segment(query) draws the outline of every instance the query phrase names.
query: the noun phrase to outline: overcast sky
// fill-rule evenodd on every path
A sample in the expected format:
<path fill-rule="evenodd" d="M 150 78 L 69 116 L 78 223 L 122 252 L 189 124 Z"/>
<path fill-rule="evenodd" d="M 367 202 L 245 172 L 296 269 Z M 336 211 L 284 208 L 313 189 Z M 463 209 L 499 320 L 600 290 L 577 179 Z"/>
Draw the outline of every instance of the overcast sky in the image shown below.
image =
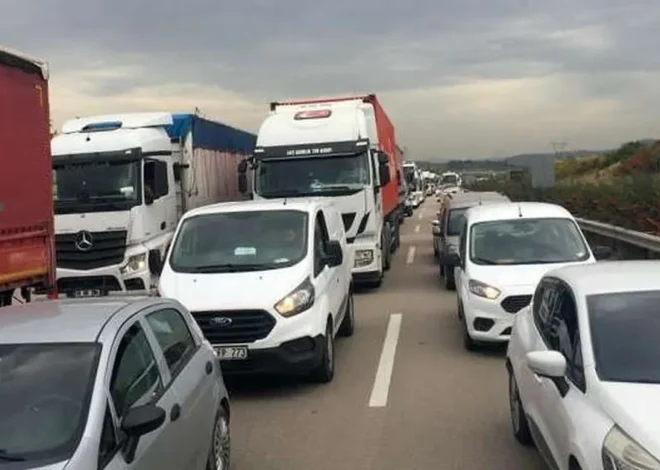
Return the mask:
<path fill-rule="evenodd" d="M 566 140 L 569 148 L 605 148 L 633 138 L 659 137 L 660 115 L 660 3 L 656 0 L 435 0 L 418 1 L 340 0 L 326 1 L 294 0 L 188 0 L 184 2 L 145 0 L 1 0 L 0 32 L 2 44 L 48 60 L 51 66 L 51 110 L 57 124 L 70 117 L 109 112 L 162 110 L 185 111 L 199 107 L 207 116 L 256 132 L 270 101 L 288 98 L 373 92 L 379 94 L 397 128 L 399 144 L 408 148 L 410 159 L 476 158 L 552 150 L 550 142 Z"/>

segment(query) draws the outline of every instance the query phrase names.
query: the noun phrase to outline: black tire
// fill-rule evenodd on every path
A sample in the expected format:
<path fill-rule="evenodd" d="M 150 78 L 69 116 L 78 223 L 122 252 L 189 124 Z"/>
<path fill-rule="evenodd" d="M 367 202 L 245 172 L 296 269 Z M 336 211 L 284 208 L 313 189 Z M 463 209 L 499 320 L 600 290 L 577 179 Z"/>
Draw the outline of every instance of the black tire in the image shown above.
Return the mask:
<path fill-rule="evenodd" d="M 231 463 L 231 437 L 228 414 L 224 408 L 221 406 L 217 413 L 213 430 L 212 441 L 206 468 L 208 470 L 229 470 Z"/>
<path fill-rule="evenodd" d="M 13 297 L 14 289 L 7 291 L 0 291 L 0 307 L 7 306 L 11 306 L 13 301 Z"/>
<path fill-rule="evenodd" d="M 334 369 L 335 365 L 334 354 L 334 341 L 332 323 L 330 318 L 327 323 L 325 334 L 322 341 L 322 349 L 323 347 L 321 362 L 312 372 L 311 377 L 314 382 L 319 383 L 328 383 L 332 381 L 334 377 Z"/>
<path fill-rule="evenodd" d="M 443 274 L 445 289 L 450 290 L 455 290 L 456 286 L 455 285 L 455 281 L 454 276 L 453 269 L 449 269 L 446 265 L 443 269 Z"/>
<path fill-rule="evenodd" d="M 463 314 L 462 316 L 463 334 L 463 344 L 465 349 L 469 351 L 475 351 L 477 348 L 477 344 L 472 338 L 469 333 L 466 320 Z"/>
<path fill-rule="evenodd" d="M 534 444 L 525 412 L 519 396 L 517 383 L 513 374 L 510 370 L 509 373 L 509 404 L 513 434 L 517 441 L 521 444 L 528 447 Z"/>
<path fill-rule="evenodd" d="M 392 255 L 390 226 L 389 223 L 386 223 L 383 229 L 384 232 L 382 244 L 381 251 L 383 259 L 383 270 L 386 271 L 391 268 L 391 259 Z"/>
<path fill-rule="evenodd" d="M 354 300 L 352 288 L 348 295 L 348 300 L 345 314 L 339 329 L 338 334 L 344 337 L 349 337 L 353 335 L 355 327 L 354 306 Z"/>

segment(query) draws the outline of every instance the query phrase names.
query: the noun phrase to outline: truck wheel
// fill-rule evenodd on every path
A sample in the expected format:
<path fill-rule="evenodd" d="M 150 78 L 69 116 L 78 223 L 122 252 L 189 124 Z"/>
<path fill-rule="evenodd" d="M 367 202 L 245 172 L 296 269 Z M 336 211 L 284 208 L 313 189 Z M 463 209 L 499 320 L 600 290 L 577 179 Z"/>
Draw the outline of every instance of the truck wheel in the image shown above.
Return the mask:
<path fill-rule="evenodd" d="M 10 291 L 0 291 L 0 307 L 7 306 L 11 306 L 13 299 L 13 290 L 8 290 Z"/>
<path fill-rule="evenodd" d="M 400 224 L 397 224 L 394 234 L 394 241 L 392 250 L 392 254 L 396 252 L 400 246 Z"/>
<path fill-rule="evenodd" d="M 381 249 L 383 262 L 383 270 L 386 271 L 390 269 L 391 265 L 391 256 L 392 252 L 391 245 L 391 236 L 390 227 L 389 223 L 386 223 L 383 229 L 383 240 L 381 245 Z"/>

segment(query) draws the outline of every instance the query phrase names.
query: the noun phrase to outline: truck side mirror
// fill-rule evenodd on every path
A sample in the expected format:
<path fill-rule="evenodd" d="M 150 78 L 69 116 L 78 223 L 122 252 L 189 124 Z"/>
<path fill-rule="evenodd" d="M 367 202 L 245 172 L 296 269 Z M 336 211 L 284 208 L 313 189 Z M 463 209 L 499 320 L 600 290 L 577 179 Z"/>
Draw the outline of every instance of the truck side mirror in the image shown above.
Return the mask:
<path fill-rule="evenodd" d="M 151 250 L 148 254 L 148 263 L 151 274 L 158 276 L 161 274 L 163 267 L 163 260 L 161 254 L 159 250 Z"/>
<path fill-rule="evenodd" d="M 380 184 L 381 187 L 387 185 L 390 181 L 390 174 L 389 167 L 387 163 L 380 163 L 378 168 Z"/>

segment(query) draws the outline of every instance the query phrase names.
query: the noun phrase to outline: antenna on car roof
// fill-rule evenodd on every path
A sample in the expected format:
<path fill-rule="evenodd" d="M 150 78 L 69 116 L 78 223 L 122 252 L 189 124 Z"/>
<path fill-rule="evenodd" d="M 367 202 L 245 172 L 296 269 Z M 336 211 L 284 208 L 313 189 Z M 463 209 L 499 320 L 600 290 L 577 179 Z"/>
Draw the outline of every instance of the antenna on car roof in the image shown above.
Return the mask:
<path fill-rule="evenodd" d="M 522 209 L 519 203 L 518 206 L 518 214 L 521 219 L 523 216 L 522 211 Z"/>
<path fill-rule="evenodd" d="M 283 205 L 286 205 L 288 200 L 286 197 L 283 199 Z"/>

